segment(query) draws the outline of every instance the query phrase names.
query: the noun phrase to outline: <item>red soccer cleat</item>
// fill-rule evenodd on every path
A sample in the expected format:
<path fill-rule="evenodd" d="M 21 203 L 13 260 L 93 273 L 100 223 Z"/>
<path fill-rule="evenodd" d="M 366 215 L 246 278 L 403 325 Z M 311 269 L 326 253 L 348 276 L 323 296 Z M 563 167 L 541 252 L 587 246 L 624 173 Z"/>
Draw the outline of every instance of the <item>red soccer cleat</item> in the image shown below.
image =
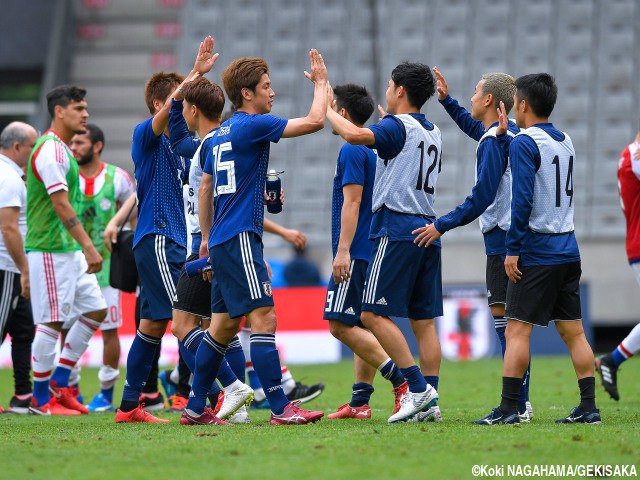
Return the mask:
<path fill-rule="evenodd" d="M 324 412 L 310 411 L 305 410 L 299 407 L 299 401 L 289 403 L 281 414 L 277 415 L 272 412 L 270 422 L 271 425 L 296 425 L 314 423 L 320 420 L 324 416 Z"/>
<path fill-rule="evenodd" d="M 191 426 L 196 425 L 217 425 L 232 426 L 232 424 L 222 420 L 215 415 L 213 410 L 209 408 L 205 408 L 204 412 L 200 415 L 194 414 L 196 413 L 188 409 L 185 409 L 180 420 L 180 425 L 187 425 Z"/>
<path fill-rule="evenodd" d="M 169 412 L 183 412 L 187 405 L 188 399 L 177 394 L 170 397 L 169 396 L 170 406 Z"/>
<path fill-rule="evenodd" d="M 217 402 L 215 406 L 212 410 L 214 415 L 217 415 L 221 408 L 223 404 L 224 400 L 224 391 L 220 391 L 218 395 Z"/>
<path fill-rule="evenodd" d="M 405 382 L 398 386 L 393 388 L 392 391 L 395 397 L 395 404 L 394 409 L 392 415 L 396 414 L 399 410 L 401 405 L 401 401 L 406 394 L 408 390 L 408 384 L 405 380 Z"/>
<path fill-rule="evenodd" d="M 351 418 L 356 419 L 371 419 L 371 409 L 368 404 L 358 407 L 352 407 L 347 403 L 338 408 L 336 412 L 329 415 L 328 416 L 329 419 L 347 419 Z"/>
<path fill-rule="evenodd" d="M 119 409 L 117 411 L 115 418 L 116 423 L 169 423 L 169 420 L 165 419 L 161 419 L 154 416 L 142 408 L 144 406 L 140 405 L 133 410 L 128 412 L 124 412 Z"/>
<path fill-rule="evenodd" d="M 74 410 L 79 412 L 82 414 L 88 414 L 89 410 L 83 405 L 79 402 L 69 387 L 57 387 L 56 381 L 51 381 L 49 389 L 53 397 L 55 397 L 60 405 L 68 409 Z"/>
<path fill-rule="evenodd" d="M 60 405 L 56 397 L 51 397 L 51 399 L 46 403 L 40 406 L 37 403 L 36 399 L 32 397 L 32 402 L 29 408 L 29 414 L 32 414 L 46 416 L 54 415 L 65 416 L 73 416 L 80 415 L 80 412 L 76 410 L 65 408 L 64 406 Z"/>

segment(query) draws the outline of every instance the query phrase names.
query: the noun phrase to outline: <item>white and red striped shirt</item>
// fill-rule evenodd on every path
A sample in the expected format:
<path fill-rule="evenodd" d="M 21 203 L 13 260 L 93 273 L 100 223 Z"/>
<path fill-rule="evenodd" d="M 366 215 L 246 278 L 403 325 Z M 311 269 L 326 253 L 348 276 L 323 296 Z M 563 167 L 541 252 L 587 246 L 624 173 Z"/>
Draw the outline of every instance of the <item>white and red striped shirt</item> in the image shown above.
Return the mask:
<path fill-rule="evenodd" d="M 621 155 L 618 166 L 618 180 L 619 190 L 622 208 L 626 219 L 627 228 L 626 247 L 629 263 L 633 263 L 640 262 L 640 158 L 637 157 L 640 150 L 640 143 L 635 142 L 627 146 Z"/>

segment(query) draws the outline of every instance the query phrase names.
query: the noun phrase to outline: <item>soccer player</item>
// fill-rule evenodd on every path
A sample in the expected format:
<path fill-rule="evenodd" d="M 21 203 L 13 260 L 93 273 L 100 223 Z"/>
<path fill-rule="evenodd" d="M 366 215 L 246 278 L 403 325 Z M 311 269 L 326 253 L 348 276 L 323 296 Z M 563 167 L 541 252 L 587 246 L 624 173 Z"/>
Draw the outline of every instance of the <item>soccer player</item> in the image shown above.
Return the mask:
<path fill-rule="evenodd" d="M 517 126 L 524 129 L 510 141 L 509 156 L 512 174 L 511 224 L 506 236 L 507 254 L 505 260 L 505 269 L 510 281 L 507 288 L 506 317 L 506 349 L 503 365 L 502 402 L 490 414 L 474 423 L 484 425 L 520 423 L 517 405 L 523 377 L 529 363 L 530 336 L 534 325 L 545 326 L 553 320 L 560 335 L 568 347 L 578 380 L 580 403 L 567 417 L 556 421 L 560 423 L 601 423 L 601 417 L 595 403 L 595 385 L 593 353 L 582 328 L 579 283 L 581 273 L 580 254 L 574 232 L 573 215 L 574 210 L 573 197 L 574 190 L 573 173 L 575 151 L 569 136 L 557 129 L 549 120 L 557 98 L 557 87 L 552 76 L 545 73 L 520 76 L 515 83 L 514 109 Z M 507 122 L 506 113 L 503 109 L 499 117 L 501 131 L 506 130 Z"/>
<path fill-rule="evenodd" d="M 205 408 L 207 395 L 231 340 L 238 332 L 241 317 L 245 314 L 251 323 L 251 354 L 253 365 L 263 387 L 271 408 L 271 424 L 303 424 L 318 421 L 325 413 L 306 411 L 289 401 L 283 392 L 279 356 L 275 343 L 276 319 L 271 285 L 262 252 L 265 183 L 269 157 L 270 142 L 311 133 L 322 129 L 327 108 L 327 74 L 323 58 L 313 49 L 310 53 L 311 73 L 304 73 L 314 84 L 314 98 L 307 117 L 290 120 L 282 119 L 269 115 L 275 94 L 272 88 L 267 64 L 261 58 L 239 58 L 225 68 L 222 77 L 227 95 L 237 110 L 232 117 L 221 126 L 216 136 L 212 152 L 208 152 L 200 192 L 200 224 L 203 236 L 202 242 L 208 246 L 215 276 L 212 281 L 211 327 L 205 333 L 196 355 L 196 367 L 189 402 L 181 420 L 185 424 L 215 424 L 215 418 Z M 210 202 L 213 189 L 214 205 Z M 204 189 L 205 182 L 212 186 Z"/>
<path fill-rule="evenodd" d="M 89 341 L 107 315 L 106 304 L 95 274 L 102 269 L 103 259 L 79 220 L 76 211 L 79 206 L 79 185 L 78 165 L 68 145 L 74 135 L 85 130 L 88 115 L 85 89 L 63 84 L 47 93 L 47 106 L 52 119 L 50 129 L 36 142 L 30 158 L 27 173 L 27 231 L 25 243 L 30 271 L 42 273 L 31 277 L 31 300 L 34 322 L 38 325 L 32 347 L 32 365 L 34 376 L 34 390 L 30 412 L 39 415 L 68 415 L 88 413 L 87 409 L 77 401 L 67 385 L 71 371 L 88 346 Z M 66 337 L 56 370 L 51 374 L 55 360 L 58 336 L 64 322 L 78 315 L 79 319 L 71 327 Z"/>
<path fill-rule="evenodd" d="M 79 187 L 81 194 L 79 209 L 81 222 L 103 259 L 103 268 L 97 275 L 99 285 L 107 303 L 108 314 L 100 327 L 103 339 L 103 364 L 98 373 L 101 390 L 87 407 L 90 411 L 103 411 L 114 410 L 113 401 L 113 390 L 120 373 L 118 369 L 120 354 L 120 343 L 117 329 L 122 325 L 121 292 L 109 285 L 110 259 L 110 252 L 103 243 L 103 230 L 122 204 L 134 193 L 135 188 L 129 176 L 123 169 L 103 162 L 101 156 L 105 143 L 104 132 L 96 125 L 87 123 L 85 132 L 74 135 L 70 146 L 79 167 Z M 75 319 L 63 328 L 68 329 Z M 75 385 L 72 379 L 69 384 Z"/>
<path fill-rule="evenodd" d="M 620 198 L 627 225 L 626 248 L 629 263 L 634 272 L 636 279 L 640 285 L 640 132 L 639 131 L 633 142 L 624 149 L 618 164 L 618 181 Z M 596 368 L 600 375 L 604 388 L 615 401 L 620 400 L 617 384 L 617 371 L 620 364 L 627 360 L 640 350 L 640 324 L 637 324 L 632 330 L 612 352 L 596 359 Z"/>
<path fill-rule="evenodd" d="M 420 113 L 421 108 L 435 92 L 435 80 L 429 67 L 425 64 L 404 62 L 393 69 L 386 93 L 387 115 L 378 123 L 367 128 L 357 126 L 331 109 L 327 110 L 327 118 L 334 130 L 348 142 L 354 145 L 366 145 L 377 150 L 377 161 L 373 197 L 373 215 L 370 237 L 375 242 L 367 272 L 362 308 L 361 321 L 373 334 L 407 380 L 409 389 L 401 402 L 399 410 L 388 418 L 389 423 L 410 420 L 417 412 L 426 411 L 438 401 L 437 389 L 441 352 L 433 318 L 442 314 L 441 256 L 439 240 L 424 250 L 413 243 L 412 231 L 435 219 L 434 203 L 436 182 L 440 167 L 442 146 L 440 130 Z M 416 365 L 406 340 L 390 316 L 408 318 L 418 341 L 422 371 Z M 344 264 L 336 274 L 344 276 L 348 271 Z M 425 377 L 433 377 L 430 385 Z"/>
<path fill-rule="evenodd" d="M 419 234 L 415 241 L 422 245 L 427 245 L 448 231 L 469 223 L 479 217 L 487 255 L 486 278 L 488 298 L 503 356 L 506 346 L 504 332 L 506 327 L 505 310 L 506 292 L 508 280 L 504 267 L 504 258 L 506 253 L 505 238 L 510 222 L 511 194 L 511 173 L 508 161 L 508 146 L 497 141 L 498 111 L 501 101 L 505 106 L 505 115 L 512 109 L 515 81 L 512 76 L 502 73 L 485 73 L 476 86 L 471 101 L 470 113 L 448 94 L 448 87 L 443 75 L 434 67 L 437 80 L 436 88 L 440 102 L 462 131 L 479 143 L 476 152 L 476 183 L 471 193 L 462 204 L 433 223 L 414 232 Z M 534 414 L 529 399 L 529 367 L 523 378 L 518 407 L 522 421 L 529 421 Z M 520 129 L 510 120 L 507 131 L 510 136 L 516 135 Z"/>
<path fill-rule="evenodd" d="M 12 122 L 4 128 L 0 134 L 0 292 L 0 345 L 9 333 L 11 337 L 11 348 L 14 382 L 14 394 L 10 400 L 8 411 L 20 414 L 27 414 L 31 403 L 32 387 L 30 376 L 31 347 L 35 332 L 29 299 L 30 291 L 29 269 L 28 262 L 24 249 L 24 239 L 26 232 L 26 188 L 24 180 L 24 171 L 28 163 L 30 153 L 38 137 L 36 130 L 30 125 L 20 122 Z"/>
<path fill-rule="evenodd" d="M 183 185 L 189 165 L 187 161 L 173 152 L 168 135 L 168 116 L 171 104 L 169 96 L 184 79 L 178 74 L 157 73 L 146 82 L 145 99 L 152 117 L 136 126 L 133 133 L 132 154 L 137 182 L 138 218 L 134 239 L 134 253 L 141 284 L 140 301 L 141 306 L 140 325 L 128 355 L 126 379 L 121 404 L 115 419 L 118 423 L 131 422 L 168 423 L 166 419 L 159 419 L 143 409 L 139 402 L 139 398 L 150 371 L 158 348 L 172 314 L 172 306 L 175 299 L 176 286 L 186 255 L 187 234 L 183 203 Z M 194 66 L 189 75 L 207 73 L 213 66 L 219 54 L 213 54 L 214 40 L 209 36 L 201 42 Z"/>
<path fill-rule="evenodd" d="M 360 419 L 371 419 L 370 397 L 374 390 L 372 383 L 377 369 L 392 383 L 397 409 L 407 386 L 403 376 L 372 334 L 361 325 L 360 316 L 365 277 L 373 244 L 369 239 L 372 215 L 372 198 L 377 158 L 374 151 L 361 145 L 345 143 L 341 148 L 337 162 L 333 185 L 332 222 L 333 275 L 329 281 L 324 319 L 328 320 L 332 335 L 350 348 L 354 353 L 354 365 L 355 381 L 350 402 L 340 406 L 336 412 L 329 415 L 329 419 L 355 418 Z M 359 127 L 363 126 L 375 110 L 374 101 L 365 87 L 352 84 L 338 85 L 333 89 L 334 101 L 331 107 L 340 115 Z"/>

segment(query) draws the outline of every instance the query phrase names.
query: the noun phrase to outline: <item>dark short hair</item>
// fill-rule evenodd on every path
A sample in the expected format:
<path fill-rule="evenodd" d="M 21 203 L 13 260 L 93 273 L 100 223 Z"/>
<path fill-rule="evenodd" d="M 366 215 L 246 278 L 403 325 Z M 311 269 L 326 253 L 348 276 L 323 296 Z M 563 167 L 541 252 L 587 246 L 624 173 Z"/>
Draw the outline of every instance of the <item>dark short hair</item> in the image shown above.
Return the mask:
<path fill-rule="evenodd" d="M 333 89 L 337 105 L 339 109 L 344 108 L 348 113 L 355 123 L 362 125 L 370 118 L 375 108 L 374 100 L 368 91 L 365 87 L 353 84 L 345 84 L 337 86 Z"/>
<path fill-rule="evenodd" d="M 391 74 L 391 78 L 397 87 L 403 86 L 407 93 L 409 102 L 414 107 L 421 109 L 428 99 L 434 95 L 436 90 L 436 83 L 431 69 L 428 65 L 420 63 L 411 63 L 405 61 L 394 68 Z"/>
<path fill-rule="evenodd" d="M 72 102 L 79 102 L 85 99 L 87 90 L 73 85 L 62 85 L 54 88 L 47 93 L 46 97 L 48 112 L 53 119 L 55 107 L 58 106 L 67 107 Z"/>
<path fill-rule="evenodd" d="M 262 75 L 269 73 L 268 65 L 263 59 L 255 57 L 243 57 L 235 60 L 225 68 L 222 74 L 222 79 L 225 91 L 230 101 L 236 109 L 241 108 L 243 100 L 242 89 L 247 88 L 256 93 L 256 87 L 261 79 Z"/>
<path fill-rule="evenodd" d="M 145 88 L 145 101 L 150 113 L 155 114 L 154 100 L 166 101 L 169 95 L 181 84 L 184 79 L 182 75 L 175 73 L 167 73 L 161 72 L 153 75 L 151 77 L 146 83 Z"/>
<path fill-rule="evenodd" d="M 210 81 L 204 77 L 200 77 L 188 83 L 181 89 L 185 101 L 197 107 L 208 120 L 215 121 L 220 119 L 225 102 L 224 95 L 221 88 L 217 84 Z"/>
<path fill-rule="evenodd" d="M 105 139 L 103 131 L 95 124 L 88 123 L 86 126 L 86 132 L 90 140 L 92 145 L 98 142 L 102 142 L 103 146 L 100 150 L 100 154 L 105 144 Z"/>
<path fill-rule="evenodd" d="M 546 118 L 550 116 L 554 108 L 557 98 L 558 89 L 553 76 L 546 73 L 524 75 L 518 78 L 515 83 L 516 89 L 516 95 L 519 100 L 525 100 L 530 106 L 535 114 L 539 117 Z"/>

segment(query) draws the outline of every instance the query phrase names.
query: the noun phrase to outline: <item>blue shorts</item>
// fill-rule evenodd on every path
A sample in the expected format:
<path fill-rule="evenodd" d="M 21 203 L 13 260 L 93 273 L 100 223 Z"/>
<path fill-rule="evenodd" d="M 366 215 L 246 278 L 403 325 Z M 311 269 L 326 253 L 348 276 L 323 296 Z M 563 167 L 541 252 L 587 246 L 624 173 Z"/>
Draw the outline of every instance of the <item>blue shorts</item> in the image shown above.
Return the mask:
<path fill-rule="evenodd" d="M 350 268 L 350 277 L 348 281 L 338 285 L 334 282 L 333 275 L 331 275 L 327 291 L 326 303 L 323 318 L 326 320 L 337 320 L 351 326 L 362 326 L 360 319 L 364 286 L 368 264 L 368 262 L 363 260 L 352 260 Z"/>
<path fill-rule="evenodd" d="M 411 241 L 389 241 L 387 236 L 376 238 L 367 274 L 362 310 L 372 312 L 381 316 L 407 317 L 416 320 L 430 319 L 443 315 L 441 268 L 441 248 L 436 246 L 419 247 Z"/>
<path fill-rule="evenodd" d="M 139 299 L 140 303 L 140 318 L 158 321 L 171 319 L 173 303 L 176 299 L 176 288 L 186 256 L 186 249 L 163 235 L 150 234 L 143 237 L 133 249 L 141 286 Z"/>
<path fill-rule="evenodd" d="M 212 313 L 228 313 L 232 319 L 249 313 L 257 308 L 274 305 L 271 284 L 263 257 L 263 245 L 260 237 L 254 232 L 246 231 L 239 234 L 229 240 L 210 249 L 211 262 L 214 274 L 214 280 L 211 285 L 212 291 L 211 303 Z"/>

